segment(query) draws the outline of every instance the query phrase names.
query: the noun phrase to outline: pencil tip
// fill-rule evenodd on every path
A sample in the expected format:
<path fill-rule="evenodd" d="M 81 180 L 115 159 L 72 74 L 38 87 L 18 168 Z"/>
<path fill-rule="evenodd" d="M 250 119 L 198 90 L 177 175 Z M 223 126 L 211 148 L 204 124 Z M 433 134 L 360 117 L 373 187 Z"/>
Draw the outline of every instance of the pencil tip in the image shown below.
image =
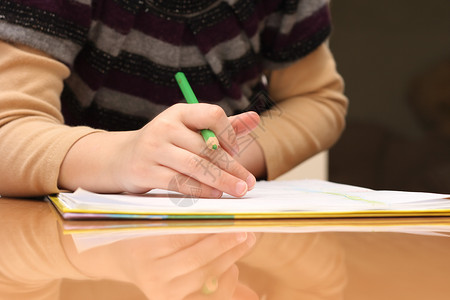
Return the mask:
<path fill-rule="evenodd" d="M 215 143 L 212 147 L 212 149 L 216 150 L 218 148 L 216 144 Z"/>

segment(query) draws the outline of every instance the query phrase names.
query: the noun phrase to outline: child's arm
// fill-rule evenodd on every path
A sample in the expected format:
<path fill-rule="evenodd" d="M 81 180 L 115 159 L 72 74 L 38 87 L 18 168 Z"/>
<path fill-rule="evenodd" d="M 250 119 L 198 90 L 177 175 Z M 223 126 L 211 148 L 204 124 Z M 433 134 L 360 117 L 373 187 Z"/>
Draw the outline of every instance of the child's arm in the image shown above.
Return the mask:
<path fill-rule="evenodd" d="M 200 197 L 220 197 L 223 192 L 236 196 L 242 196 L 253 187 L 256 181 L 253 175 L 235 160 L 230 154 L 237 152 L 235 132 L 223 110 L 219 106 L 200 103 L 198 104 L 176 104 L 165 110 L 141 129 L 136 131 L 108 132 L 95 133 L 84 137 L 74 144 L 63 161 L 59 181 L 60 186 L 71 189 L 80 186 L 92 191 L 103 192 L 124 192 L 143 193 L 153 188 L 175 190 Z M 208 149 L 199 131 L 205 127 L 215 132 L 228 132 L 217 136 L 221 146 L 216 150 Z M 240 117 L 247 126 L 256 126 L 259 119 L 257 113 L 245 113 Z"/>
<path fill-rule="evenodd" d="M 71 128 L 63 125 L 63 118 L 60 111 L 60 96 L 63 86 L 62 82 L 69 74 L 69 69 L 61 63 L 48 57 L 44 54 L 27 47 L 0 42 L 0 96 L 0 195 L 19 196 L 32 196 L 58 192 L 57 181 L 59 167 L 68 150 L 76 140 L 96 130 L 85 127 Z"/>
<path fill-rule="evenodd" d="M 267 178 L 272 180 L 315 154 L 332 146 L 340 135 L 345 125 L 345 116 L 347 109 L 348 101 L 343 93 L 344 85 L 341 76 L 337 73 L 334 59 L 327 45 L 324 43 L 312 53 L 288 67 L 278 70 L 272 71 L 269 76 L 269 93 L 277 106 L 262 114 L 260 125 L 254 132 L 258 144 L 263 150 L 267 172 Z M 242 153 L 241 163 L 245 166 L 253 159 L 250 151 Z"/>
<path fill-rule="evenodd" d="M 154 188 L 172 189 L 188 194 L 219 197 L 223 191 L 236 196 L 241 196 L 256 183 L 254 176 L 231 157 L 230 153 L 236 152 L 236 136 L 228 118 L 220 107 L 208 104 L 176 105 L 166 110 L 141 130 L 125 132 L 103 132 L 84 127 L 70 127 L 63 125 L 59 99 L 62 89 L 62 82 L 70 73 L 63 64 L 27 47 L 20 48 L 1 42 L 0 51 L 3 55 L 0 59 L 0 139 L 2 143 L 0 150 L 0 194 L 12 196 L 32 196 L 58 192 L 60 188 L 65 189 L 85 188 L 97 192 L 144 192 Z M 220 136 L 219 141 L 223 147 L 213 152 L 205 151 L 205 144 L 198 131 L 205 128 L 230 134 Z M 242 115 L 241 119 L 250 128 L 256 126 L 259 118 L 255 113 Z"/>

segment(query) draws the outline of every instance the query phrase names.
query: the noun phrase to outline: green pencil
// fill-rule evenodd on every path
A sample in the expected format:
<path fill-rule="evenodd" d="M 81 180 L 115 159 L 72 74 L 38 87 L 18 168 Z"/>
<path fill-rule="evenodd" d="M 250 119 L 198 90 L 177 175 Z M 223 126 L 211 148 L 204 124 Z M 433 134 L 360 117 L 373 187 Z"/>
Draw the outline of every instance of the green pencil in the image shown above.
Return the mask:
<path fill-rule="evenodd" d="M 176 80 L 186 100 L 189 104 L 199 103 L 186 77 L 183 72 L 177 72 L 175 75 Z M 201 133 L 206 143 L 208 148 L 215 150 L 218 148 L 219 142 L 213 131 L 206 129 L 202 129 Z"/>

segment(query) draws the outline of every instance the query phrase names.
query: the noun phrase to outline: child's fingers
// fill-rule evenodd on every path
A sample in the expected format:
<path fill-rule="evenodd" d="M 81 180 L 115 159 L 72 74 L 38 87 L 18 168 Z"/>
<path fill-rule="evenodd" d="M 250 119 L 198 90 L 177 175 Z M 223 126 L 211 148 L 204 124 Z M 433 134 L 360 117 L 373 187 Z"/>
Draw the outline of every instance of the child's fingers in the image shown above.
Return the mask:
<path fill-rule="evenodd" d="M 132 176 L 134 180 L 129 180 L 128 184 L 123 184 L 124 190 L 133 193 L 145 193 L 152 189 L 158 188 L 164 190 L 177 192 L 196 198 L 220 198 L 222 195 L 222 191 L 207 185 L 199 181 L 193 177 L 179 172 L 169 167 L 160 165 L 156 166 L 146 165 L 140 167 L 142 170 Z M 189 200 L 182 196 L 171 195 L 175 204 L 179 203 L 180 205 Z"/>
<path fill-rule="evenodd" d="M 213 170 L 207 169 L 211 166 L 204 164 L 203 167 L 203 171 L 208 173 L 216 171 L 217 175 L 220 176 L 220 169 L 246 182 L 249 190 L 252 189 L 256 181 L 254 175 L 250 172 L 230 155 L 220 147 L 216 150 L 210 149 L 206 146 L 205 142 L 198 132 L 187 131 L 179 134 L 174 140 L 173 144 L 188 151 L 208 160 L 219 168 L 219 170 Z M 197 162 L 200 164 L 203 162 L 199 161 Z M 211 176 L 215 176 L 214 174 L 210 174 Z"/>
<path fill-rule="evenodd" d="M 238 149 L 236 135 L 234 129 L 224 111 L 220 106 L 202 103 L 196 104 L 179 104 L 172 106 L 174 110 L 176 110 L 179 115 L 182 122 L 184 124 L 193 131 L 199 131 L 203 129 L 209 129 L 213 131 L 218 139 L 221 147 L 230 153 L 237 153 Z"/>
<path fill-rule="evenodd" d="M 233 116 L 232 116 L 228 118 L 231 124 L 232 125 L 237 136 L 240 136 L 245 135 L 249 133 L 257 127 L 260 121 L 260 119 L 259 115 L 255 112 L 251 111 L 252 112 L 248 112 Z"/>
<path fill-rule="evenodd" d="M 248 186 L 245 180 L 243 180 L 229 173 L 207 159 L 183 149 L 174 146 L 171 150 L 171 155 L 169 155 L 159 158 L 159 163 L 169 168 L 193 178 L 202 183 L 221 191 L 237 197 L 242 197 L 248 190 Z"/>
<path fill-rule="evenodd" d="M 220 198 L 222 195 L 222 191 L 203 183 L 199 181 L 194 177 L 183 174 L 178 173 L 173 170 L 173 176 L 169 180 L 166 189 L 170 191 L 175 191 L 191 197 L 190 200 L 180 195 L 177 199 L 174 195 L 170 196 L 173 202 L 178 205 L 183 206 L 189 205 L 189 200 L 193 203 L 195 202 L 195 198 Z"/>
<path fill-rule="evenodd" d="M 256 241 L 256 236 L 252 233 L 242 233 L 242 237 L 245 242 L 238 242 L 233 234 L 220 234 L 209 236 L 192 246 L 164 260 L 164 265 L 174 265 L 174 261 L 178 261 L 177 269 L 172 271 L 173 276 L 179 272 L 173 282 L 176 286 L 180 286 L 184 283 L 189 283 L 187 287 L 196 290 L 202 290 L 202 286 L 210 279 L 221 280 L 221 275 L 225 274 L 237 261 L 251 250 Z M 212 290 L 210 289 L 211 294 L 216 292 L 217 285 Z M 218 285 L 225 284 L 222 280 Z M 182 259 L 187 257 L 190 259 Z"/>

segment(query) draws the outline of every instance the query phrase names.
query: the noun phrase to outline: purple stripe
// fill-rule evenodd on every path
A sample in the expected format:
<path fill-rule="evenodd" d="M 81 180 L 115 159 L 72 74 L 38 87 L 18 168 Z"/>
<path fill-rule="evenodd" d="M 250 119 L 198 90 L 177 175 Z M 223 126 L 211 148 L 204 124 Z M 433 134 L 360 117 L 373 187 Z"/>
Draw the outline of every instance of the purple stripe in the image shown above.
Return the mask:
<path fill-rule="evenodd" d="M 257 13 L 254 13 L 247 19 L 243 22 L 242 21 L 242 26 L 244 30 L 245 33 L 250 37 L 251 37 L 257 32 L 261 18 Z"/>
<path fill-rule="evenodd" d="M 233 81 L 242 84 L 249 81 L 259 77 L 262 71 L 262 67 L 259 65 L 253 65 L 248 68 L 242 70 L 238 73 L 233 76 Z"/>
<path fill-rule="evenodd" d="M 26 1 L 12 1 L 21 6 L 25 5 L 37 9 L 42 10 L 53 13 L 59 17 L 64 19 L 75 23 L 80 26 L 86 27 L 90 27 L 91 17 L 91 6 L 80 3 L 71 1 L 53 1 L 31 0 Z"/>
<path fill-rule="evenodd" d="M 114 70 L 109 73 L 105 82 L 105 75 L 93 68 L 85 61 L 80 60 L 76 67 L 76 71 L 82 77 L 89 88 L 95 91 L 104 86 L 122 93 L 126 93 L 138 97 L 146 99 L 154 103 L 165 105 L 171 105 L 183 101 L 183 96 L 177 87 L 171 86 L 164 86 L 158 85 L 144 78 Z M 200 85 L 192 84 L 192 87 L 199 99 L 204 102 L 215 103 L 223 99 L 224 95 L 237 100 L 241 98 L 241 90 L 240 85 L 250 80 L 254 79 L 256 75 L 260 73 L 260 66 L 254 65 L 236 74 L 232 79 L 232 84 L 230 88 L 226 89 L 216 81 L 206 85 Z"/>
<path fill-rule="evenodd" d="M 267 4 L 264 5 L 262 2 L 256 3 L 253 12 L 243 20 L 239 15 L 233 15 L 230 19 L 235 18 L 235 24 L 240 24 L 240 29 L 244 31 L 247 35 L 247 36 L 251 37 L 257 33 L 259 26 L 260 21 L 262 20 L 271 13 L 278 7 L 279 3 L 273 0 L 269 1 L 269 5 Z M 207 27 L 200 31 L 200 35 L 201 34 L 207 35 L 212 33 L 213 34 L 220 31 L 224 23 L 220 22 L 222 23 L 216 24 L 212 27 Z M 225 39 L 218 41 L 221 42 L 225 40 Z"/>
<path fill-rule="evenodd" d="M 151 36 L 165 42 L 178 46 L 187 46 L 195 44 L 193 35 L 190 31 L 185 24 L 174 21 L 169 21 L 165 19 L 151 13 L 146 13 L 148 14 L 139 15 L 136 19 L 134 26 L 135 29 L 140 31 L 147 35 Z"/>
<path fill-rule="evenodd" d="M 209 52 L 212 48 L 221 43 L 232 39 L 241 33 L 242 29 L 246 34 L 247 36 L 251 37 L 256 34 L 259 26 L 259 22 L 265 18 L 269 14 L 278 6 L 277 1 L 264 6 L 261 2 L 255 7 L 255 11 L 244 21 L 240 21 L 235 14 L 222 21 L 217 23 L 212 26 L 208 26 L 202 29 L 195 37 L 197 44 L 204 54 L 205 53 Z"/>
<path fill-rule="evenodd" d="M 154 83 L 148 79 L 116 70 L 112 70 L 105 74 L 99 71 L 90 64 L 89 60 L 86 60 L 84 56 L 79 56 L 75 64 L 75 71 L 85 82 L 91 90 L 95 91 L 104 85 L 114 90 L 140 97 L 159 104 L 169 105 L 177 102 L 184 98 L 177 87 L 162 86 Z M 231 80 L 232 84 L 231 88 L 226 89 L 217 81 L 213 81 L 209 84 L 203 85 L 192 83 L 193 89 L 195 90 L 198 97 L 209 102 L 216 102 L 221 100 L 226 95 L 232 98 L 240 99 L 241 95 L 240 84 L 255 78 L 260 71 L 259 65 L 252 65 L 248 68 L 240 71 L 232 76 Z"/>
<path fill-rule="evenodd" d="M 265 3 L 258 6 L 257 10 L 256 10 L 258 14 L 261 18 L 263 18 L 276 11 L 277 11 L 283 1 L 279 1 L 269 0 L 267 1 L 265 1 Z"/>
<path fill-rule="evenodd" d="M 195 92 L 197 96 L 202 102 L 215 103 L 223 99 L 224 95 L 228 94 L 224 92 L 224 88 L 217 82 L 213 82 L 213 83 L 206 85 L 193 85 L 193 89 Z"/>
<path fill-rule="evenodd" d="M 100 72 L 96 69 L 92 67 L 92 66 L 89 62 L 84 59 L 80 57 L 78 57 L 74 65 L 74 69 L 85 82 L 89 87 L 90 89 L 95 91 L 99 89 L 103 84 L 106 75 Z"/>
<path fill-rule="evenodd" d="M 240 34 L 241 28 L 236 24 L 239 24 L 237 20 L 233 17 L 234 18 L 228 18 L 218 23 L 213 26 L 205 28 L 205 29 L 200 31 L 195 37 L 198 46 L 203 53 L 207 53 L 215 46 L 221 43 L 232 39 Z"/>
<path fill-rule="evenodd" d="M 232 85 L 227 91 L 227 95 L 232 98 L 235 99 L 240 99 L 242 95 L 241 86 L 244 83 L 254 79 L 260 74 L 261 70 L 260 66 L 255 65 L 251 67 L 243 70 L 233 76 L 232 81 Z"/>
<path fill-rule="evenodd" d="M 217 83 L 202 86 L 198 85 L 193 88 L 199 98 L 207 99 L 210 102 L 216 102 L 220 100 L 225 96 L 229 97 L 236 100 L 240 99 L 242 95 L 241 85 L 249 81 L 258 77 L 261 72 L 261 65 L 251 65 L 249 68 L 243 69 L 236 73 L 231 77 L 231 86 L 228 88 L 226 88 L 221 85 Z"/>
<path fill-rule="evenodd" d="M 122 34 L 127 34 L 130 30 L 133 25 L 136 16 L 130 12 L 126 10 L 113 0 L 107 0 L 103 1 L 97 1 L 98 3 L 93 18 L 96 20 L 100 21 L 109 27 L 113 29 Z"/>
<path fill-rule="evenodd" d="M 212 26 L 208 26 L 202 29 L 195 37 L 188 25 L 174 20 L 169 21 L 152 13 L 148 13 L 137 16 L 134 28 L 148 35 L 176 46 L 200 45 L 201 49 L 206 53 L 213 47 L 220 43 L 236 37 L 243 29 L 248 36 L 252 36 L 257 32 L 259 23 L 279 5 L 278 2 L 273 1 L 268 4 L 259 3 L 256 7 L 255 10 L 244 22 L 237 19 L 236 15 L 232 15 L 228 18 Z"/>
<path fill-rule="evenodd" d="M 154 103 L 165 105 L 171 105 L 184 100 L 183 96 L 177 87 L 173 86 L 162 86 L 154 83 L 144 78 L 114 70 L 109 73 L 104 86 L 122 93 L 127 93 L 134 96 L 146 99 Z M 260 72 L 260 67 L 255 65 L 236 74 L 232 79 L 232 84 L 230 88 L 226 89 L 218 82 L 215 81 L 205 85 L 200 85 L 192 84 L 192 88 L 195 92 L 197 97 L 202 101 L 210 103 L 214 103 L 222 100 L 225 95 L 235 99 L 240 99 L 242 95 L 240 85 L 256 77 Z M 91 80 L 98 80 L 101 78 L 94 78 L 91 76 Z M 98 86 L 91 82 L 88 86 Z"/>
<path fill-rule="evenodd" d="M 275 52 L 280 51 L 294 44 L 307 40 L 322 29 L 326 28 L 330 26 L 330 18 L 328 6 L 326 5 L 309 17 L 298 23 L 293 27 L 291 32 L 287 35 L 283 35 L 279 33 L 277 28 L 267 28 L 262 34 L 261 40 L 264 45 L 270 45 L 270 49 Z"/>
<path fill-rule="evenodd" d="M 155 84 L 152 82 L 143 78 L 117 71 L 113 71 L 109 73 L 107 81 L 105 82 L 105 86 L 109 88 L 123 93 L 127 93 L 134 96 L 146 99 L 156 104 L 171 105 L 184 100 L 184 98 L 179 89 L 175 86 L 163 86 Z M 192 85 L 192 87 L 199 99 L 210 102 L 216 102 L 222 99 L 223 95 L 223 91 L 220 85 L 214 82 L 208 85 Z"/>

